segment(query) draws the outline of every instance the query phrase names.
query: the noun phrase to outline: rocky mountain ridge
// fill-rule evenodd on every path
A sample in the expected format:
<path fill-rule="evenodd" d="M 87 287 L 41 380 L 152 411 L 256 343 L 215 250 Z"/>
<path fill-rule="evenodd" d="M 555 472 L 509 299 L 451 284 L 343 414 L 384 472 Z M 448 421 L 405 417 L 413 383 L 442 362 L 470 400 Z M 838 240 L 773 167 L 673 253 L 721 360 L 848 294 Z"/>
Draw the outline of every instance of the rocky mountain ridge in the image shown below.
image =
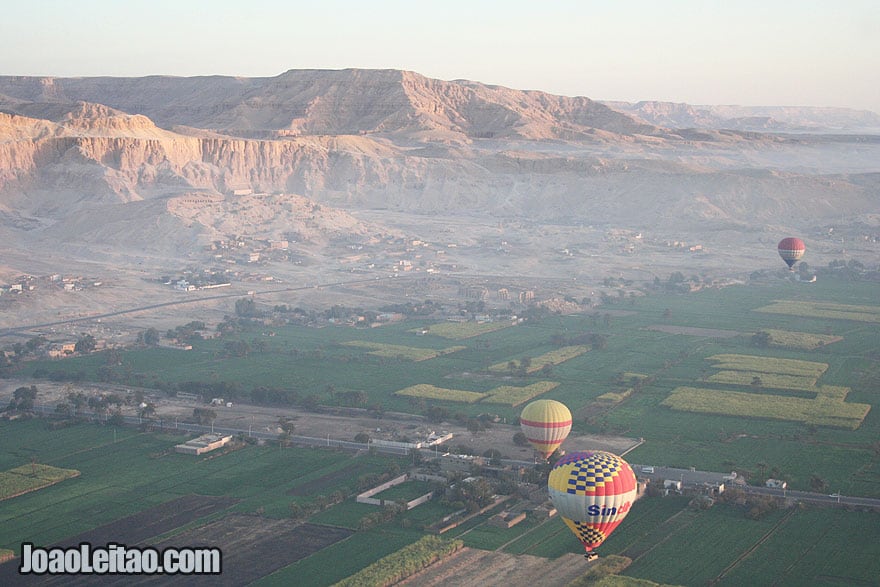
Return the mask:
<path fill-rule="evenodd" d="M 77 244 L 78 251 L 97 247 L 154 251 L 169 257 L 185 257 L 224 231 L 277 237 L 283 223 L 271 218 L 299 218 L 316 203 L 339 211 L 317 219 L 313 232 L 383 231 L 394 227 L 359 226 L 342 211 L 384 210 L 413 215 L 460 214 L 543 223 L 629 227 L 658 233 L 722 229 L 757 232 L 770 225 L 801 227 L 861 220 L 878 210 L 880 139 L 868 136 L 786 136 L 723 129 L 701 110 L 642 105 L 631 114 L 585 98 L 572 98 L 461 81 L 443 81 L 397 70 L 293 70 L 272 78 L 193 77 L 69 78 L 0 77 L 0 231 L 12 235 L 12 242 Z M 235 212 L 237 205 L 217 202 L 242 194 L 267 194 L 247 219 Z M 171 204 L 187 194 L 205 194 L 203 210 Z M 701 128 L 673 128 L 684 114 Z M 94 218 L 104 219 L 110 228 L 86 226 Z"/>

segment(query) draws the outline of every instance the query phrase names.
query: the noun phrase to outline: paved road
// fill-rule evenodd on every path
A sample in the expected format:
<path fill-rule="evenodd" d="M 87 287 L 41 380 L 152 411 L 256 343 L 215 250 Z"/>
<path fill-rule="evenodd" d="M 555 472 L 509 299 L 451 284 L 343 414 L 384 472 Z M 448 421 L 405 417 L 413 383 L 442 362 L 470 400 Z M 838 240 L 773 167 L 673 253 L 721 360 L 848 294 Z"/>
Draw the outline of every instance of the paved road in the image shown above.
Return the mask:
<path fill-rule="evenodd" d="M 247 293 L 235 292 L 175 300 L 119 310 L 106 313 L 36 324 L 22 325 L 0 329 L 0 337 L 24 331 L 94 320 L 104 319 L 121 315 L 140 312 L 172 306 L 197 303 L 207 301 L 231 298 L 248 297 Z M 391 279 L 391 277 L 374 277 L 354 280 L 293 287 L 289 287 L 258 291 L 254 295 L 259 295 L 347 286 L 359 284 L 371 283 L 375 284 L 377 280 L 386 279 Z M 402 279 L 421 277 L 421 275 L 404 275 Z"/>
<path fill-rule="evenodd" d="M 683 486 L 706 483 L 723 483 L 728 487 L 733 486 L 751 494 L 768 495 L 832 506 L 854 506 L 880 508 L 880 499 L 854 496 L 835 495 L 748 485 L 737 480 L 729 480 L 730 473 L 718 473 L 714 472 L 636 464 L 632 464 L 633 469 L 639 477 L 651 479 L 652 481 L 665 480 L 676 480 L 681 481 Z M 653 469 L 653 473 L 645 471 Z"/>
<path fill-rule="evenodd" d="M 700 484 L 723 484 L 736 487 L 748 493 L 781 497 L 830 506 L 847 506 L 870 507 L 880 509 L 880 499 L 874 498 L 833 494 L 826 494 L 748 485 L 737 479 L 731 480 L 730 473 L 724 473 L 638 464 L 630 464 L 638 477 L 648 479 L 654 482 L 661 480 L 679 480 L 684 487 Z M 154 418 L 151 425 L 171 430 L 177 430 L 200 434 L 210 432 L 238 435 L 244 435 L 263 440 L 277 440 L 280 435 L 276 432 L 269 432 L 248 427 L 247 429 L 223 426 L 194 424 L 169 418 Z M 399 447 L 360 443 L 334 439 L 328 436 L 324 438 L 290 435 L 290 442 L 302 445 L 332 447 L 358 451 L 371 449 L 388 454 L 403 455 L 409 454 L 409 449 Z M 501 464 L 519 466 L 534 466 L 534 461 L 503 459 Z M 34 411 L 48 415 L 55 413 L 55 407 L 50 405 L 36 405 Z M 137 416 L 123 416 L 126 425 L 140 425 L 146 421 Z M 437 455 L 437 448 L 429 448 L 419 451 L 427 458 Z M 83 416 L 90 413 L 86 410 L 82 410 Z"/>

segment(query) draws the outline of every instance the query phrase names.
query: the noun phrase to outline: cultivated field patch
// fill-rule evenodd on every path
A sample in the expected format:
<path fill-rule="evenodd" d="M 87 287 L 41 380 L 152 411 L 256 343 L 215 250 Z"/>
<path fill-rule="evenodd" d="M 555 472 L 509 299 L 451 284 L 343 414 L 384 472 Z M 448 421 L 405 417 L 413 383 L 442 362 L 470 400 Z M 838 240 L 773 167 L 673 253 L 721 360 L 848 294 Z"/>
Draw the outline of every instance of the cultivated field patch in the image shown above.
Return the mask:
<path fill-rule="evenodd" d="M 397 358 L 416 362 L 428 360 L 433 358 L 466 349 L 468 347 L 462 346 L 454 346 L 443 349 L 435 349 L 406 346 L 367 341 L 356 340 L 342 343 L 347 346 L 356 347 L 369 349 L 367 354 L 387 358 Z"/>
<path fill-rule="evenodd" d="M 766 418 L 801 422 L 809 424 L 857 430 L 872 407 L 868 404 L 849 403 L 845 401 L 850 389 L 842 386 L 817 385 L 818 378 L 827 370 L 829 364 L 807 361 L 738 354 L 719 354 L 706 358 L 722 370 L 708 377 L 706 382 L 739 386 L 750 391 L 741 391 L 685 386 L 676 387 L 661 404 L 676 410 L 695 413 L 708 413 L 744 417 Z M 816 397 L 795 397 L 785 391 L 814 393 Z"/>
<path fill-rule="evenodd" d="M 607 392 L 595 398 L 599 401 L 618 403 L 629 397 L 633 391 L 632 387 L 625 390 L 620 392 Z"/>
<path fill-rule="evenodd" d="M 714 338 L 731 338 L 742 335 L 744 333 L 734 330 L 719 329 L 696 327 L 681 326 L 673 325 L 656 324 L 644 327 L 644 330 L 648 330 L 674 334 Z"/>
<path fill-rule="evenodd" d="M 144 544 L 149 540 L 197 520 L 228 508 L 237 503 L 238 499 L 219 496 L 187 495 L 150 508 L 132 515 L 127 516 L 62 541 L 64 546 L 74 546 L 82 542 L 89 542 L 93 544 L 105 544 L 113 542 L 129 545 Z"/>
<path fill-rule="evenodd" d="M 760 373 L 767 373 L 818 378 L 829 368 L 827 363 L 751 355 L 733 354 L 717 354 L 706 359 L 715 362 L 715 368 L 725 370 L 744 371 Z"/>
<path fill-rule="evenodd" d="M 773 329 L 763 329 L 759 332 L 766 332 L 769 336 L 768 345 L 772 347 L 785 348 L 797 350 L 814 350 L 844 339 L 840 336 L 807 333 Z"/>
<path fill-rule="evenodd" d="M 517 406 L 537 396 L 548 392 L 557 387 L 560 383 L 549 381 L 540 381 L 523 387 L 517 386 L 500 386 L 492 389 L 485 398 L 481 402 L 488 403 L 504 404 L 511 406 Z"/>
<path fill-rule="evenodd" d="M 745 386 L 765 387 L 779 389 L 785 389 L 813 391 L 817 381 L 817 377 L 807 377 L 795 375 L 763 372 L 757 371 L 746 371 L 724 370 L 712 375 L 708 378 L 708 382 L 740 385 Z"/>
<path fill-rule="evenodd" d="M 880 306 L 854 305 L 815 301 L 776 300 L 772 303 L 755 309 L 755 311 L 769 313 L 817 318 L 838 319 L 874 323 L 880 323 Z"/>
<path fill-rule="evenodd" d="M 37 463 L 20 466 L 0 473 L 0 501 L 53 485 L 61 481 L 79 476 L 80 471 L 72 469 L 65 469 Z"/>
<path fill-rule="evenodd" d="M 354 532 L 348 529 L 309 523 L 300 523 L 290 520 L 265 518 L 261 516 L 236 514 L 227 516 L 205 525 L 187 531 L 157 545 L 159 549 L 182 544 L 206 544 L 219 547 L 223 553 L 222 585 L 245 585 L 298 561 L 351 536 Z M 187 585 L 218 585 L 218 577 L 204 575 L 187 578 Z"/>
<path fill-rule="evenodd" d="M 528 366 L 525 370 L 528 373 L 534 373 L 549 365 L 551 366 L 560 364 L 585 353 L 589 350 L 589 347 L 582 345 L 574 345 L 559 348 L 534 358 L 530 358 Z M 523 361 L 520 359 L 495 364 L 489 367 L 489 371 L 500 372 L 517 371 L 523 367 Z"/>
<path fill-rule="evenodd" d="M 340 587 L 350 587 L 370 585 L 391 585 L 411 576 L 435 562 L 448 556 L 463 547 L 461 540 L 448 540 L 435 536 L 428 535 L 386 556 L 337 584 Z"/>
<path fill-rule="evenodd" d="M 822 395 L 822 386 L 816 388 L 819 393 L 815 399 L 807 399 L 788 396 L 713 389 L 683 386 L 674 389 L 661 404 L 676 410 L 697 413 L 707 413 L 743 417 L 766 418 L 782 420 L 798 421 L 810 424 L 857 430 L 872 407 L 868 404 L 848 403 L 837 395 Z"/>
<path fill-rule="evenodd" d="M 487 393 L 473 392 L 471 391 L 443 388 L 428 384 L 416 384 L 397 391 L 395 394 L 403 396 L 467 403 L 474 403 L 486 397 Z"/>
<path fill-rule="evenodd" d="M 368 463 L 355 463 L 305 483 L 299 484 L 286 492 L 287 495 L 296 496 L 310 496 L 321 495 L 327 493 L 343 484 L 345 480 L 350 480 L 362 474 L 368 473 L 372 469 Z"/>
<path fill-rule="evenodd" d="M 461 340 L 507 328 L 511 325 L 506 322 L 442 322 L 429 325 L 422 328 L 414 329 L 410 330 L 410 332 L 430 334 L 453 340 Z"/>
<path fill-rule="evenodd" d="M 546 393 L 558 386 L 559 382 L 545 381 L 540 381 L 526 386 L 513 386 L 505 385 L 496 387 L 486 392 L 480 392 L 443 388 L 428 384 L 416 384 L 397 391 L 396 395 L 473 404 L 479 402 L 516 406 L 536 396 Z"/>

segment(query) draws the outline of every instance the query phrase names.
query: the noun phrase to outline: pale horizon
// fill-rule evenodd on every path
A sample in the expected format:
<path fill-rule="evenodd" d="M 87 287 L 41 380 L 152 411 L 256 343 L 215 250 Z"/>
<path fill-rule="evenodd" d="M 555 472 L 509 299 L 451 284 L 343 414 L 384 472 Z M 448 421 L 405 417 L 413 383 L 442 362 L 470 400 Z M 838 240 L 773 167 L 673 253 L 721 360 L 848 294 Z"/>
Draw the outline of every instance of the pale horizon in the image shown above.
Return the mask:
<path fill-rule="evenodd" d="M 710 3 L 687 0 L 663 3 L 640 1 L 616 3 L 560 1 L 548 6 L 519 1 L 412 3 L 390 0 L 362 3 L 329 0 L 317 6 L 266 0 L 173 3 L 169 0 L 121 3 L 104 0 L 87 0 L 75 3 L 37 0 L 6 7 L 0 27 L 0 75 L 51 77 L 140 77 L 149 75 L 194 76 L 274 77 L 292 69 L 396 69 L 444 80 L 466 79 L 480 83 L 606 101 L 659 101 L 702 105 L 839 107 L 880 113 L 880 4 L 866 0 L 831 1 Z"/>

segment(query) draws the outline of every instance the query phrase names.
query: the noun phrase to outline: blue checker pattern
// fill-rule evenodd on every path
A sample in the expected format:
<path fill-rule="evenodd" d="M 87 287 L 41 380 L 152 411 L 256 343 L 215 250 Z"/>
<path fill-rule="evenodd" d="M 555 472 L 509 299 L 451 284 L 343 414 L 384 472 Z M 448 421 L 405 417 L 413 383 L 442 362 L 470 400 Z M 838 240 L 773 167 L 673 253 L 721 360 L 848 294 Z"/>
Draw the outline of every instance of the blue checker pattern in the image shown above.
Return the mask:
<path fill-rule="evenodd" d="M 576 529 L 577 538 L 583 543 L 588 544 L 594 544 L 603 542 L 607 536 L 604 533 L 593 527 L 590 527 L 583 523 L 577 522 L 573 522 Z"/>
<path fill-rule="evenodd" d="M 618 475 L 621 469 L 619 459 L 609 454 L 594 454 L 588 457 L 578 459 L 566 464 L 571 467 L 566 490 L 567 494 L 582 494 L 586 492 L 593 492 L 598 487 L 602 487 L 606 483 Z"/>

